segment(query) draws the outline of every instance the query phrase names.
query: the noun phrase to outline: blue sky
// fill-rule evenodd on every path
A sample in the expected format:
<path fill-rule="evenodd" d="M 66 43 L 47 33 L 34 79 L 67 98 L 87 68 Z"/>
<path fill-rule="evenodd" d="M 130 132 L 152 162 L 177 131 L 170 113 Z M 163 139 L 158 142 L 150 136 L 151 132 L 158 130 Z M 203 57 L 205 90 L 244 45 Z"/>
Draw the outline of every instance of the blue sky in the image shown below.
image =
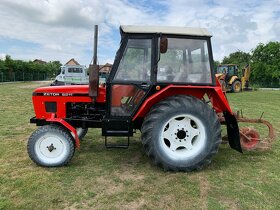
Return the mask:
<path fill-rule="evenodd" d="M 152 1 L 142 0 L 41 0 L 0 0 L 0 58 L 8 54 L 13 58 L 27 60 L 41 59 L 46 61 L 59 60 L 63 63 L 72 58 L 85 65 L 89 64 L 92 56 L 93 26 L 98 23 L 100 29 L 99 38 L 99 63 L 113 62 L 116 51 L 119 45 L 120 38 L 119 31 L 119 25 L 123 24 L 138 25 L 155 25 L 178 26 L 205 27 L 213 34 L 212 43 L 215 60 L 220 60 L 232 52 L 239 50 L 249 52 L 260 42 L 265 43 L 272 41 L 280 41 L 280 0 L 245 0 L 241 1 L 231 0 L 158 0 Z"/>

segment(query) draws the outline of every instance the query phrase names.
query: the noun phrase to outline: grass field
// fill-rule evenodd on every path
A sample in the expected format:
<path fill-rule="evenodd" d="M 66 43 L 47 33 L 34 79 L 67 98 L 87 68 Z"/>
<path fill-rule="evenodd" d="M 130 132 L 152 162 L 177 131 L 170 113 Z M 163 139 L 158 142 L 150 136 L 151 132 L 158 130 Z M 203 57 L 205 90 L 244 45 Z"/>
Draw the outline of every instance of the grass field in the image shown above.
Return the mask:
<path fill-rule="evenodd" d="M 244 114 L 249 117 L 259 117 L 264 110 L 264 118 L 272 122 L 277 132 L 278 136 L 272 151 L 262 152 L 248 152 L 240 154 L 231 149 L 226 145 L 221 145 L 218 153 L 214 158 L 210 166 L 201 171 L 189 173 L 176 173 L 164 172 L 159 168 L 151 165 L 149 160 L 144 153 L 139 137 L 139 133 L 133 138 L 129 149 L 105 149 L 103 139 L 99 130 L 91 129 L 82 144 L 80 150 L 76 151 L 75 156 L 67 167 L 57 168 L 42 168 L 35 165 L 29 158 L 26 151 L 27 140 L 32 132 L 36 129 L 35 125 L 29 124 L 29 118 L 34 116 L 31 100 L 31 95 L 34 88 L 41 84 L 35 83 L 0 84 L 0 209 L 101 209 L 277 209 L 280 205 L 279 193 L 280 179 L 280 145 L 279 140 L 280 132 L 280 91 L 262 91 L 246 92 L 238 94 L 227 94 L 234 111 L 242 108 Z"/>

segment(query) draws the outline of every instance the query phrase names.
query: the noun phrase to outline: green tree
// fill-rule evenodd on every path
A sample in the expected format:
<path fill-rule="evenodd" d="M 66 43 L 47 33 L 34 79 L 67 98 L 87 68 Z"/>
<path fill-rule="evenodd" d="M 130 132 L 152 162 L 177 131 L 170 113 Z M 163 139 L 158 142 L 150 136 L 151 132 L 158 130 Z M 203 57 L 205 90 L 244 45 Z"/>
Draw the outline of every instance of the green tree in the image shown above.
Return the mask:
<path fill-rule="evenodd" d="M 39 63 L 31 61 L 13 60 L 10 55 L 6 55 L 5 59 L 1 60 L 0 58 L 0 70 L 1 74 L 5 79 L 5 81 L 22 80 L 34 80 L 45 79 L 47 75 L 48 76 L 51 77 L 55 77 L 60 70 L 61 65 L 60 61 L 51 61 L 47 63 Z"/>
<path fill-rule="evenodd" d="M 249 64 L 251 58 L 250 54 L 239 50 L 239 51 L 234 52 L 230 54 L 228 55 L 230 56 L 224 57 L 224 58 L 222 62 L 224 64 L 236 64 L 238 65 L 240 69 L 245 67 L 248 63 Z"/>
<path fill-rule="evenodd" d="M 262 86 L 267 87 L 280 87 L 280 42 L 270 42 L 266 44 L 260 43 L 252 52 L 252 57 L 251 61 L 252 61 L 251 67 L 252 71 L 251 79 L 256 83 Z"/>
<path fill-rule="evenodd" d="M 60 68 L 62 65 L 60 61 L 51 61 L 48 63 L 49 73 L 52 77 L 54 77 L 60 73 Z"/>
<path fill-rule="evenodd" d="M 6 65 L 5 61 L 4 61 L 0 59 L 0 72 L 7 72 L 8 71 L 8 67 Z"/>
<path fill-rule="evenodd" d="M 216 73 L 217 68 L 220 63 L 219 61 L 214 61 L 214 69 Z"/>

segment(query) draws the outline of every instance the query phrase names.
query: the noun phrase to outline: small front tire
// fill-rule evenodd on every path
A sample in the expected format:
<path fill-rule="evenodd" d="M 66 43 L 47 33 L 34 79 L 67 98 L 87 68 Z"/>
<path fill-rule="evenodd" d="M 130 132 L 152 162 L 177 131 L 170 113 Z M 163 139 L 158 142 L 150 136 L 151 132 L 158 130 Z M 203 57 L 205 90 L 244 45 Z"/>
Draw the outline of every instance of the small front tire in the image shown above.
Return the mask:
<path fill-rule="evenodd" d="M 70 133 L 64 128 L 58 125 L 46 125 L 37 129 L 30 137 L 28 141 L 27 149 L 29 156 L 37 165 L 41 166 L 50 167 L 54 167 L 63 166 L 69 163 L 73 156 L 75 151 L 75 147 L 73 138 Z"/>

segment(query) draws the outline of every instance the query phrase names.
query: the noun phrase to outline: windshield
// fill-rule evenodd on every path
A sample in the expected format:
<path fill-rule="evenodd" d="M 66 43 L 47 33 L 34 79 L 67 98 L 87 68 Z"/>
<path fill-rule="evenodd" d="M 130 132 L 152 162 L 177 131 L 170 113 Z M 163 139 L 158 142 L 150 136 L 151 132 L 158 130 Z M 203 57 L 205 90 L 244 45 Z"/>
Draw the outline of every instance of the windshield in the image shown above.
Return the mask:
<path fill-rule="evenodd" d="M 217 69 L 217 73 L 221 73 L 226 74 L 227 72 L 227 66 L 219 66 Z"/>
<path fill-rule="evenodd" d="M 70 67 L 69 69 L 68 67 L 68 72 L 71 73 L 83 73 L 83 69 L 81 68 Z"/>

